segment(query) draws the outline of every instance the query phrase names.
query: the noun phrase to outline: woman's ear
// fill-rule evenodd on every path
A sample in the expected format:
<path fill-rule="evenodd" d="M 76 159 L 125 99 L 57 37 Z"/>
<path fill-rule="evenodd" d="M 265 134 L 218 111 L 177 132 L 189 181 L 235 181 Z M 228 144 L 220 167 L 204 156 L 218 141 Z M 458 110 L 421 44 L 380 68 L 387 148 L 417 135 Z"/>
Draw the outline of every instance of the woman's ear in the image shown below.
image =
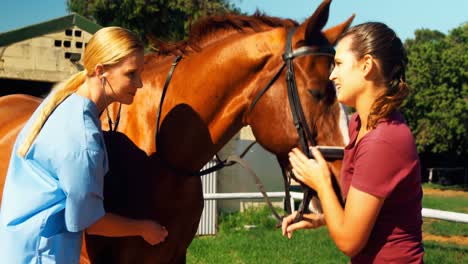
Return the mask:
<path fill-rule="evenodd" d="M 97 64 L 95 67 L 95 71 L 96 77 L 97 75 L 100 79 L 105 73 L 105 70 L 103 65 L 101 64 Z"/>
<path fill-rule="evenodd" d="M 377 64 L 376 66 L 375 61 L 371 55 L 367 54 L 361 59 L 361 69 L 363 72 L 364 76 L 368 77 L 371 74 L 375 71 Z"/>

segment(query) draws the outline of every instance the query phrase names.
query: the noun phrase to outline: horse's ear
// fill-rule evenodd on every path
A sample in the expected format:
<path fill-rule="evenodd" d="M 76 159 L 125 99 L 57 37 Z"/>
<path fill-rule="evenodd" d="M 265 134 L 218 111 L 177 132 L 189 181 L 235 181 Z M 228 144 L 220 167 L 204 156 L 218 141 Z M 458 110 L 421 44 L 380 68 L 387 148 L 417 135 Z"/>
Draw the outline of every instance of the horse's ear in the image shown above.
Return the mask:
<path fill-rule="evenodd" d="M 328 19 L 331 0 L 324 0 L 316 10 L 313 15 L 309 18 L 302 24 L 299 27 L 297 31 L 300 36 L 304 36 L 305 45 L 309 45 L 318 44 L 320 40 L 322 34 L 321 33 L 322 28 L 324 27 Z"/>
<path fill-rule="evenodd" d="M 331 45 L 335 45 L 337 40 L 342 33 L 349 27 L 353 20 L 355 16 L 355 14 L 354 14 L 342 23 L 335 26 L 326 30 L 325 30 L 324 34 L 328 41 Z"/>

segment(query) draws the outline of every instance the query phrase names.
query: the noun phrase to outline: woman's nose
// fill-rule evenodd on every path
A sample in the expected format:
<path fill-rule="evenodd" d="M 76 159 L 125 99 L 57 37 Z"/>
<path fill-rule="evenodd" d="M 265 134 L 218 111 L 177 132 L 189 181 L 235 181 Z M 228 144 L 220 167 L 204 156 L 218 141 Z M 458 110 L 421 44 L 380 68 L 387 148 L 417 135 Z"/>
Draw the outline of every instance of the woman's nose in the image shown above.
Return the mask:
<path fill-rule="evenodd" d="M 336 66 L 332 71 L 329 77 L 329 80 L 334 81 L 336 78 Z"/>

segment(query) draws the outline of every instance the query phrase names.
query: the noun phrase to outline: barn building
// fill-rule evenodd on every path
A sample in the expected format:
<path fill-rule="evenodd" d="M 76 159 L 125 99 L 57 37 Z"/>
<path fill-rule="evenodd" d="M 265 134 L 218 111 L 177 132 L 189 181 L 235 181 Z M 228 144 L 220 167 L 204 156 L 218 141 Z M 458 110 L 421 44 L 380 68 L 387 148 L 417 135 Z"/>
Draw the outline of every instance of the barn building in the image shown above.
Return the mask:
<path fill-rule="evenodd" d="M 53 84 L 67 78 L 72 74 L 82 69 L 82 55 L 87 43 L 91 37 L 101 26 L 77 14 L 71 14 L 66 16 L 14 30 L 2 33 L 0 33 L 0 96 L 15 93 L 25 93 L 39 96 L 43 96 L 48 93 Z"/>

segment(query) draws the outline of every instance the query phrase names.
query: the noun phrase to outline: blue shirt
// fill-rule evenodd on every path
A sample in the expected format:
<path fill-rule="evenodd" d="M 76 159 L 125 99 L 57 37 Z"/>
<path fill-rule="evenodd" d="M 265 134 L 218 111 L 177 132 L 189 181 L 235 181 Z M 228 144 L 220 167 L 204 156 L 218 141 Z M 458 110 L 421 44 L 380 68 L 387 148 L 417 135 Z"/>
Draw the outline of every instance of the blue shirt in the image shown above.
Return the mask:
<path fill-rule="evenodd" d="M 79 263 L 83 230 L 105 215 L 103 203 L 103 178 L 108 170 L 108 163 L 98 110 L 95 104 L 88 99 L 72 93 L 68 98 L 61 103 L 49 117 L 24 158 L 17 155 L 17 147 L 23 143 L 25 137 L 30 131 L 31 124 L 39 113 L 37 109 L 20 133 L 14 146 L 6 178 L 0 212 L 0 254 L 1 262 L 10 264 L 37 263 Z"/>

